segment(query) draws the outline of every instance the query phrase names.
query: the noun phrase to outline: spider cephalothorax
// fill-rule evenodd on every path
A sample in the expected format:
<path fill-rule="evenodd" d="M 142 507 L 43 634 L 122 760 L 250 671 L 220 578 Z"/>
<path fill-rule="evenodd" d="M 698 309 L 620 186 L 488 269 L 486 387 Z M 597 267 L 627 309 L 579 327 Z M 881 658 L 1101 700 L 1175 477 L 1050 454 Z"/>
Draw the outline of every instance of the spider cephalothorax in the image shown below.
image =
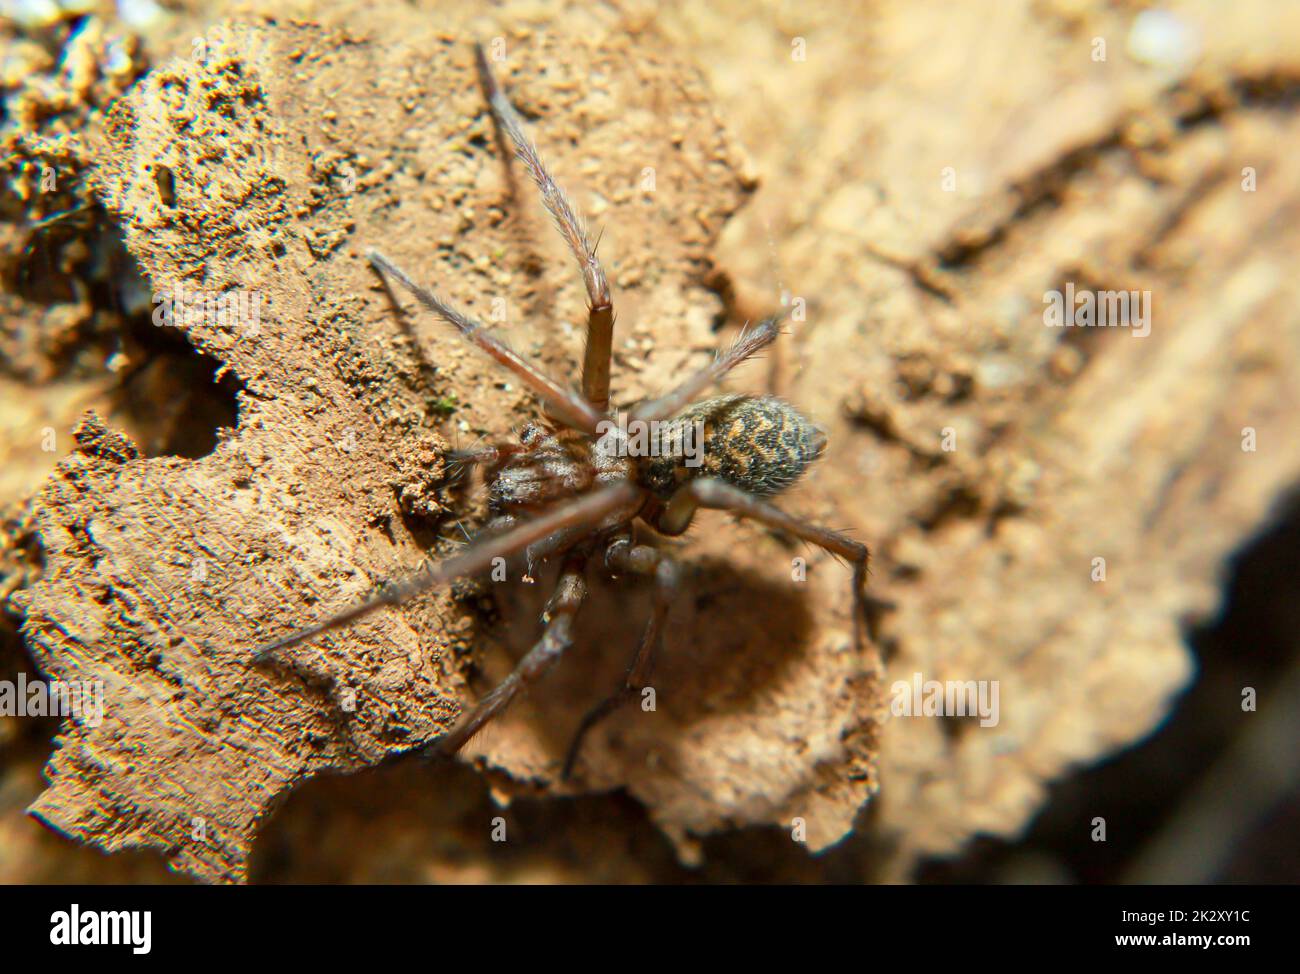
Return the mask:
<path fill-rule="evenodd" d="M 594 488 L 634 479 L 635 462 L 630 458 L 602 449 L 602 440 L 569 430 L 548 431 L 536 425 L 528 425 L 519 435 L 519 449 L 488 468 L 487 479 L 491 511 L 500 518 L 511 518 L 536 513 L 558 500 L 570 498 Z"/>
<path fill-rule="evenodd" d="M 640 520 L 665 536 L 684 534 L 699 508 L 722 508 L 816 544 L 853 564 L 854 639 L 860 650 L 865 644 L 865 593 L 869 549 L 838 532 L 811 525 L 776 508 L 766 500 L 791 487 L 826 448 L 826 434 L 785 401 L 769 396 L 720 395 L 697 400 L 737 366 L 773 343 L 780 334 L 780 317 L 767 319 L 745 332 L 710 364 L 661 397 L 641 402 L 625 413 L 609 413 L 613 310 L 607 278 L 569 201 L 550 176 L 478 48 L 477 69 L 498 126 L 541 191 L 542 198 L 580 266 L 588 296 L 588 326 L 580 395 L 545 375 L 471 319 L 443 302 L 375 250 L 367 254 L 374 269 L 398 282 L 423 305 L 514 374 L 537 396 L 549 420 L 525 428 L 514 442 L 458 454 L 458 461 L 484 469 L 493 521 L 462 553 L 435 564 L 314 626 L 299 630 L 258 649 L 257 659 L 456 578 L 481 572 L 497 559 L 523 553 L 531 566 L 548 557 L 563 559 L 557 587 L 543 614 L 544 634 L 514 670 L 433 747 L 452 754 L 551 666 L 572 643 L 572 620 L 586 596 L 585 569 L 598 558 L 609 571 L 650 576 L 657 586 L 654 609 L 621 687 L 582 718 L 563 765 L 568 776 L 585 732 L 644 685 L 678 581 L 676 565 L 661 548 L 635 541 L 634 526 Z"/>

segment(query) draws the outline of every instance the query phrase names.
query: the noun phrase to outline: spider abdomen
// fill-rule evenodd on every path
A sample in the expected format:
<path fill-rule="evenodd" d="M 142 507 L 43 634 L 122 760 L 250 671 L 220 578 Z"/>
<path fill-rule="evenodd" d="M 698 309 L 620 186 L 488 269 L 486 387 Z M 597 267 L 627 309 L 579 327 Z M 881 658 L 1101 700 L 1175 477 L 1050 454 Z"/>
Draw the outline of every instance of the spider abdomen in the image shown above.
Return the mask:
<path fill-rule="evenodd" d="M 732 394 L 701 401 L 686 409 L 672 421 L 678 428 L 671 439 L 675 447 L 671 452 L 641 460 L 639 483 L 665 500 L 687 481 L 700 477 L 715 477 L 756 496 L 775 496 L 792 486 L 821 454 L 826 444 L 825 433 L 788 403 L 773 396 L 751 396 Z"/>

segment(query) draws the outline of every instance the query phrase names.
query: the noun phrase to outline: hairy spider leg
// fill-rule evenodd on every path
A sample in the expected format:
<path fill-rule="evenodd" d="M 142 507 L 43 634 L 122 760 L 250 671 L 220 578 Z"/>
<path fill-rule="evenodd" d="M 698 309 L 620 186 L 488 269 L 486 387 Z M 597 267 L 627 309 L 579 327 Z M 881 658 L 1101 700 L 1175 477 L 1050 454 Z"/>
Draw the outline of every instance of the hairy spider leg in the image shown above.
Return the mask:
<path fill-rule="evenodd" d="M 853 565 L 852 597 L 855 650 L 865 652 L 867 640 L 868 601 L 865 590 L 869 570 L 870 552 L 867 546 L 848 537 L 841 532 L 811 524 L 716 478 L 703 478 L 684 485 L 678 490 L 659 514 L 655 528 L 661 533 L 671 536 L 684 533 L 699 507 L 726 510 L 817 545 L 833 555 L 843 558 Z"/>
<path fill-rule="evenodd" d="M 670 419 L 679 413 L 707 388 L 722 381 L 730 371 L 774 343 L 781 333 L 783 314 L 763 319 L 754 328 L 744 330 L 731 346 L 717 354 L 713 362 L 689 377 L 677 387 L 659 398 L 642 402 L 633 409 L 631 415 L 633 420 L 646 422 Z"/>
<path fill-rule="evenodd" d="M 555 589 L 543 612 L 544 634 L 506 678 L 482 698 L 473 709 L 452 730 L 429 746 L 427 753 L 448 756 L 457 752 L 489 722 L 505 710 L 519 693 L 538 681 L 573 644 L 573 620 L 588 593 L 584 573 L 587 557 L 585 553 L 572 553 L 567 557 Z"/>
<path fill-rule="evenodd" d="M 645 686 L 649 679 L 654 657 L 662 648 L 664 621 L 679 587 L 680 571 L 674 560 L 662 551 L 646 545 L 633 545 L 629 536 L 619 536 L 610 542 L 605 553 L 605 564 L 613 571 L 652 576 L 655 582 L 655 595 L 652 613 L 620 687 L 584 715 L 569 746 L 563 766 L 562 778 L 569 779 L 584 739 L 594 726 L 634 698 Z"/>
<path fill-rule="evenodd" d="M 366 251 L 367 259 L 377 271 L 398 281 L 423 305 L 459 331 L 461 335 L 515 374 L 528 388 L 532 390 L 555 417 L 565 425 L 593 436 L 597 435 L 599 423 L 607 417 L 586 400 L 543 373 L 503 342 L 494 336 L 480 323 L 445 303 L 430 290 L 417 284 L 403 271 L 378 251 L 372 248 Z"/>
<path fill-rule="evenodd" d="M 254 662 L 263 661 L 276 652 L 341 626 L 385 606 L 400 604 L 412 597 L 458 578 L 483 571 L 498 557 L 509 557 L 549 538 L 559 532 L 593 525 L 640 502 L 640 491 L 630 483 L 618 483 L 592 492 L 519 524 L 500 534 L 479 535 L 468 548 L 454 556 L 428 566 L 405 579 L 386 586 L 382 591 L 314 625 L 300 629 L 259 647 L 254 654 Z"/>
<path fill-rule="evenodd" d="M 494 77 L 481 44 L 475 44 L 476 62 L 481 84 L 493 112 L 499 135 L 503 132 L 513 145 L 516 156 L 525 167 L 540 192 L 542 201 L 579 265 L 588 297 L 588 315 L 587 336 L 582 369 L 582 393 L 594 408 L 602 412 L 608 409 L 610 397 L 610 372 L 614 315 L 608 279 L 596 255 L 597 247 L 590 244 L 586 228 L 566 195 L 549 173 L 536 148 L 526 134 L 521 120 Z"/>

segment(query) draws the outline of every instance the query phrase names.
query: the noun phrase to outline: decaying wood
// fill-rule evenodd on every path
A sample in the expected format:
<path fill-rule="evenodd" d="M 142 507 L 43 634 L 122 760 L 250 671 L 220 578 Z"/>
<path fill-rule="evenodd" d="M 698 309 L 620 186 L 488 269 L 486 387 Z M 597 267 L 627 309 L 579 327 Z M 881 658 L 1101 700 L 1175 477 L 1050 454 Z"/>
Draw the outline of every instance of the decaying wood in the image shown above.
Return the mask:
<path fill-rule="evenodd" d="M 1080 4 L 909 5 L 848 22 L 829 10 L 788 25 L 806 44 L 804 61 L 792 61 L 788 37 L 735 31 L 725 14 L 678 24 L 685 43 L 717 51 L 711 81 L 766 184 L 728 230 L 719 260 L 744 282 L 770 279 L 769 256 L 751 244 L 769 231 L 794 271 L 788 288 L 809 301 L 809 326 L 793 396 L 819 416 L 840 408 L 848 421 L 831 433 L 841 450 L 818 484 L 830 497 L 853 500 L 853 527 L 877 543 L 876 591 L 899 605 L 885 623 L 886 688 L 919 672 L 927 679 L 1000 680 L 1001 723 L 989 730 L 968 721 L 890 719 L 881 738 L 880 793 L 869 831 L 894 851 L 884 875 L 904 876 L 919 856 L 953 854 L 978 833 L 1014 838 L 1033 818 L 1052 779 L 1140 739 L 1158 725 L 1194 672 L 1183 629 L 1215 612 L 1227 557 L 1266 524 L 1299 471 L 1300 333 L 1294 265 L 1300 242 L 1300 173 L 1288 162 L 1300 147 L 1293 97 L 1300 74 L 1297 15 L 1261 1 L 1228 11 L 1203 2 L 1172 5 L 1193 46 L 1186 64 L 1137 57 L 1134 11 Z M 1044 327 L 1042 295 L 1070 282 L 1081 288 L 1150 290 L 1154 307 L 1150 336 L 1136 339 L 1122 328 L 1069 331 Z M 858 83 L 823 103 L 820 98 L 869 53 Z M 817 130 L 809 144 L 765 138 L 764 133 Z M 1080 835 L 1103 809 L 1078 808 Z M 747 85 L 749 59 L 774 66 Z M 956 432 L 956 452 L 941 451 L 943 429 Z M 1106 582 L 1092 581 L 1096 557 L 1106 558 Z M 1256 451 L 1243 451 L 1245 427 L 1256 431 Z M 800 186 L 797 194 L 769 192 L 773 182 Z"/>
<path fill-rule="evenodd" d="M 747 824 L 776 825 L 822 850 L 859 825 L 894 848 L 884 875 L 902 875 L 918 856 L 953 853 L 978 832 L 1014 836 L 1039 807 L 1048 781 L 1148 734 L 1193 673 L 1180 626 L 1213 610 L 1224 558 L 1267 519 L 1273 499 L 1300 474 L 1300 287 L 1292 270 L 1300 244 L 1300 126 L 1287 98 L 1300 78 L 1296 23 L 1251 10 L 1179 6 L 1200 27 L 1198 68 L 1179 72 L 1125 54 L 1132 14 L 1083 4 L 997 4 L 998 11 L 908 4 L 856 19 L 810 10 L 780 30 L 751 30 L 737 11 L 562 15 L 544 33 L 503 12 L 507 86 L 559 177 L 598 227 L 616 301 L 615 401 L 656 393 L 727 338 L 718 283 L 733 314 L 771 310 L 778 282 L 807 308 L 774 366 L 737 376 L 737 388 L 778 389 L 830 429 L 831 451 L 788 506 L 872 543 L 885 665 L 850 652 L 846 570 L 832 561 L 723 518 L 692 538 L 652 713 L 627 712 L 590 742 L 579 789 L 626 788 L 690 861 L 702 835 Z M 249 668 L 251 646 L 335 609 L 412 566 L 482 509 L 439 488 L 448 443 L 504 434 L 535 414 L 528 397 L 429 321 L 398 314 L 360 255 L 374 244 L 482 319 L 504 306 L 510 340 L 576 383 L 585 296 L 523 180 L 515 200 L 473 72 L 469 41 L 497 31 L 454 9 L 442 23 L 401 10 L 365 28 L 265 22 L 211 33 L 205 57 L 160 68 L 110 116 L 101 188 L 153 287 L 257 291 L 265 300 L 257 333 L 206 323 L 184 329 L 191 344 L 220 360 L 242 383 L 239 424 L 203 459 L 143 458 L 127 438 L 90 417 L 39 499 L 45 575 L 25 596 L 27 645 L 50 677 L 104 679 L 110 695 L 103 725 L 66 724 L 34 812 L 55 827 L 106 848 L 159 847 L 176 867 L 207 880 L 241 880 L 257 825 L 294 784 L 326 770 L 367 768 L 437 736 L 464 702 L 502 676 L 534 633 L 541 585 L 507 587 L 499 626 L 444 593 L 293 651 L 283 667 Z M 502 796 L 552 790 L 575 716 L 616 683 L 647 606 L 639 588 L 598 584 L 579 627 L 579 646 L 543 686 L 469 749 Z M 1040 297 L 1065 285 L 1151 291 L 1151 335 L 1045 328 Z M 999 725 L 887 718 L 891 683 L 923 678 L 999 681 Z M 1088 57 L 1093 36 L 1109 39 L 1105 66 Z"/>
<path fill-rule="evenodd" d="M 483 318 L 504 298 L 516 341 L 569 373 L 583 304 L 560 269 L 535 279 L 529 248 L 552 255 L 532 222 L 506 219 L 516 209 L 471 69 L 469 37 L 429 31 L 377 38 L 305 25 L 213 30 L 203 56 L 159 68 L 110 115 L 102 181 L 105 197 L 156 292 L 245 292 L 261 297 L 259 321 L 176 321 L 196 348 L 222 361 L 242 384 L 239 426 L 202 460 L 143 459 L 129 442 L 90 417 L 39 502 L 47 572 L 28 603 L 25 633 L 39 664 L 51 677 L 105 680 L 108 708 L 101 727 L 71 721 L 49 768 L 51 784 L 31 810 L 54 827 L 113 849 L 140 844 L 164 849 L 175 866 L 207 879 L 240 880 L 257 821 L 291 785 L 326 768 L 355 769 L 425 743 L 446 727 L 464 693 L 451 648 L 468 630 L 469 612 L 440 595 L 298 650 L 280 667 L 250 667 L 250 648 L 415 566 L 435 532 L 425 488 L 441 474 L 435 395 L 455 394 L 466 434 L 507 434 L 533 407 L 470 352 L 424 322 L 400 318 L 357 252 L 377 242 Z M 728 143 L 693 71 L 645 45 L 564 42 L 538 36 L 521 46 L 509 79 L 522 109 L 544 115 L 537 136 L 597 219 L 609 203 L 641 212 L 610 229 L 604 246 L 619 246 L 623 314 L 697 333 L 675 361 L 697 360 L 716 301 L 701 287 L 710 243 L 743 194 Z M 554 754 L 523 714 L 484 744 L 487 762 L 525 779 L 553 777 Z M 565 149 L 567 130 L 581 136 L 582 157 L 616 160 L 586 172 Z M 539 721 L 558 735 L 565 724 L 558 707 Z M 568 63 L 569 84 L 540 66 Z M 591 92 L 576 83 L 594 73 L 606 81 Z M 650 329 L 627 326 L 624 348 Z M 413 491 L 427 502 L 413 514 L 407 500 Z M 669 143 L 658 120 L 673 118 Z"/>

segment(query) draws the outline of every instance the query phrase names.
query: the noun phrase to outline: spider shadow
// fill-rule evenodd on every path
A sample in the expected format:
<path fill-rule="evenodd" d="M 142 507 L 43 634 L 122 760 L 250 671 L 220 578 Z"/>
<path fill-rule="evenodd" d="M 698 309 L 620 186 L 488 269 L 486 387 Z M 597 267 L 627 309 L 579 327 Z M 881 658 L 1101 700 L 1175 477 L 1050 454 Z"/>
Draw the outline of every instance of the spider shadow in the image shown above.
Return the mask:
<path fill-rule="evenodd" d="M 644 713 L 638 701 L 628 704 L 593 731 L 584 745 L 576 773 L 580 778 L 584 761 L 598 761 L 604 766 L 642 759 L 649 750 L 670 760 L 673 739 L 703 720 L 760 711 L 765 688 L 777 683 L 804 658 L 813 622 L 805 594 L 795 582 L 775 582 L 768 576 L 712 556 L 688 558 L 683 553 L 681 586 L 666 621 L 663 651 L 658 656 L 648 685 L 654 688 L 655 713 Z M 652 584 L 638 578 L 609 578 L 594 559 L 588 574 L 589 596 L 575 624 L 575 644 L 502 722 L 524 721 L 557 761 L 562 759 L 583 715 L 620 686 L 652 609 Z M 531 585 L 497 586 L 502 622 L 484 633 L 484 651 L 476 657 L 483 671 L 471 682 L 478 696 L 487 691 L 517 663 L 541 635 L 540 613 L 553 587 L 556 570 L 553 565 Z M 489 725 L 484 734 L 503 733 Z"/>

